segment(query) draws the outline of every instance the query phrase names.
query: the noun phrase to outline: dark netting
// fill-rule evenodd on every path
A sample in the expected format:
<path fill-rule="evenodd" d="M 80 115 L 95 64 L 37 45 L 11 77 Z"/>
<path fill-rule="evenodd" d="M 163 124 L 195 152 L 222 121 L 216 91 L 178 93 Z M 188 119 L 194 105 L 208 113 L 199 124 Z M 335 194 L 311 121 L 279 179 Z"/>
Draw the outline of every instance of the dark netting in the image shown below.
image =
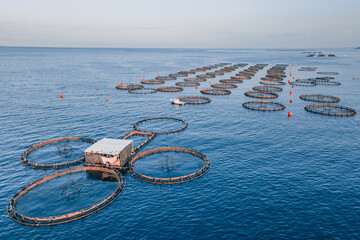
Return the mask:
<path fill-rule="evenodd" d="M 318 104 L 314 105 L 309 105 L 305 107 L 305 110 L 311 112 L 319 114 L 335 116 L 352 116 L 356 114 L 356 112 L 354 109 L 346 107 L 333 105 L 325 105 Z"/>
<path fill-rule="evenodd" d="M 124 84 L 122 85 L 117 85 L 116 88 L 120 90 L 129 90 L 140 89 L 144 88 L 144 86 L 136 84 Z"/>
<path fill-rule="evenodd" d="M 285 85 L 285 83 L 280 81 L 260 81 L 261 84 L 268 85 Z"/>
<path fill-rule="evenodd" d="M 264 99 L 268 99 L 277 98 L 278 96 L 278 94 L 269 92 L 264 92 L 252 91 L 248 91 L 243 94 L 249 97 L 260 98 Z"/>
<path fill-rule="evenodd" d="M 178 79 L 176 77 L 168 76 L 159 76 L 154 79 L 159 80 L 164 80 L 165 81 L 174 80 Z"/>
<path fill-rule="evenodd" d="M 222 79 L 218 81 L 222 83 L 234 84 L 243 83 L 243 80 L 237 79 Z"/>
<path fill-rule="evenodd" d="M 58 172 L 29 184 L 15 194 L 9 203 L 7 208 L 7 212 L 11 219 L 23 225 L 30 226 L 40 226 L 55 225 L 65 223 L 84 218 L 99 211 L 109 205 L 120 196 L 124 189 L 125 185 L 125 179 L 116 169 L 94 166 L 88 166 L 79 168 L 71 169 L 62 172 Z M 95 204 L 88 204 L 89 199 L 94 200 Z M 91 174 L 91 177 L 86 176 Z"/>
<path fill-rule="evenodd" d="M 144 84 L 148 84 L 152 85 L 163 84 L 166 82 L 162 80 L 142 80 L 141 83 Z"/>
<path fill-rule="evenodd" d="M 214 77 L 216 76 L 207 74 L 203 74 L 201 75 L 196 75 L 196 77 L 201 78 L 206 78 L 204 79 L 211 78 L 216 78 Z"/>
<path fill-rule="evenodd" d="M 314 81 L 304 82 L 306 81 L 294 81 L 296 82 L 291 82 L 289 83 L 290 85 L 301 86 L 309 87 L 313 87 L 317 85 Z"/>
<path fill-rule="evenodd" d="M 178 86 L 187 87 L 193 87 L 198 86 L 201 84 L 197 82 L 193 82 L 187 81 L 189 82 L 180 82 L 174 83 Z"/>
<path fill-rule="evenodd" d="M 336 78 L 327 76 L 325 77 L 317 77 L 313 79 L 318 80 L 325 80 L 323 81 L 327 80 L 331 80 Z"/>
<path fill-rule="evenodd" d="M 211 99 L 205 97 L 197 96 L 183 96 L 185 97 L 180 97 L 178 98 L 181 102 L 185 102 L 187 104 L 203 104 L 210 103 L 211 101 Z"/>
<path fill-rule="evenodd" d="M 139 180 L 155 184 L 173 184 L 182 183 L 193 180 L 200 177 L 206 173 L 210 168 L 210 162 L 208 158 L 203 154 L 197 151 L 190 149 L 178 147 L 163 147 L 161 148 L 153 149 L 139 154 L 132 159 L 130 163 L 130 172 L 131 176 Z M 144 158 L 148 158 L 148 161 L 142 163 L 142 171 L 145 171 L 149 169 L 153 169 L 152 173 L 157 172 L 158 177 L 152 177 L 138 172 L 133 168 L 138 168 L 136 161 L 142 160 Z M 180 166 L 187 163 L 186 162 L 190 165 L 189 167 L 200 169 L 196 171 L 189 174 L 184 167 Z M 198 159 L 202 160 L 201 167 L 199 164 Z M 174 154 L 182 154 L 178 157 Z M 162 158 L 160 156 L 166 153 Z M 152 155 L 156 155 L 155 157 L 151 157 Z M 171 156 L 168 154 L 172 152 Z M 187 153 L 185 155 L 180 153 Z M 190 157 L 187 155 L 191 155 Z"/>
<path fill-rule="evenodd" d="M 178 73 L 183 73 L 188 75 L 195 74 L 197 73 L 194 71 L 190 71 L 192 70 L 188 71 L 183 71 Z"/>
<path fill-rule="evenodd" d="M 203 72 L 207 71 L 203 68 L 197 68 L 193 70 L 196 72 Z"/>
<path fill-rule="evenodd" d="M 231 84 L 223 83 L 221 84 L 212 84 L 211 87 L 216 88 L 224 89 L 228 89 L 237 88 L 237 85 Z"/>
<path fill-rule="evenodd" d="M 157 89 L 158 91 L 165 92 L 178 92 L 183 91 L 183 88 L 179 87 L 161 87 Z"/>
<path fill-rule="evenodd" d="M 319 81 L 315 80 L 315 81 L 317 85 L 332 86 L 340 86 L 341 84 L 340 82 L 330 81 L 325 82 L 327 81 Z"/>
<path fill-rule="evenodd" d="M 202 94 L 213 95 L 227 95 L 231 94 L 231 91 L 230 90 L 222 89 L 204 89 L 200 91 Z"/>
<path fill-rule="evenodd" d="M 208 75 L 212 75 L 217 76 L 224 75 L 224 73 L 222 72 L 209 72 Z"/>
<path fill-rule="evenodd" d="M 339 98 L 332 96 L 326 95 L 317 94 L 313 95 L 302 95 L 301 94 L 300 99 L 307 101 L 321 102 L 328 103 L 339 102 L 340 100 Z"/>
<path fill-rule="evenodd" d="M 239 76 L 246 76 L 251 77 L 255 76 L 256 73 L 250 72 L 240 72 L 234 75 Z"/>
<path fill-rule="evenodd" d="M 280 92 L 284 90 L 280 87 L 266 86 L 256 86 L 252 88 L 252 89 L 256 91 L 267 92 Z"/>
<path fill-rule="evenodd" d="M 282 104 L 268 101 L 249 101 L 249 102 L 242 103 L 243 107 L 253 110 L 262 111 L 278 111 L 286 109 L 284 108 L 286 107 Z"/>
<path fill-rule="evenodd" d="M 184 73 L 172 73 L 174 74 L 169 74 L 169 76 L 174 77 L 187 77 L 188 75 Z"/>
<path fill-rule="evenodd" d="M 152 94 L 157 92 L 157 89 L 151 88 L 143 88 L 141 89 L 132 89 L 128 91 L 129 93 L 136 94 Z"/>
<path fill-rule="evenodd" d="M 21 156 L 20 160 L 23 165 L 31 168 L 44 170 L 64 168 L 80 164 L 80 163 L 84 162 L 85 159 L 83 155 L 83 151 L 92 144 L 96 142 L 95 140 L 87 138 L 73 137 L 69 137 L 63 138 L 49 140 L 35 145 L 27 149 Z M 48 162 L 38 162 L 45 158 Z"/>
<path fill-rule="evenodd" d="M 158 134 L 168 134 L 181 132 L 185 130 L 188 126 L 188 124 L 185 120 L 177 118 L 167 117 L 156 117 L 152 118 L 149 118 L 141 120 L 137 122 L 133 125 L 134 130 L 144 132 Z M 174 122 L 175 124 L 176 122 L 175 127 L 174 126 Z"/>
<path fill-rule="evenodd" d="M 328 75 L 336 75 L 339 73 L 337 72 L 317 72 L 317 74 Z"/>
<path fill-rule="evenodd" d="M 184 81 L 189 82 L 206 82 L 206 79 L 204 78 L 184 78 Z"/>

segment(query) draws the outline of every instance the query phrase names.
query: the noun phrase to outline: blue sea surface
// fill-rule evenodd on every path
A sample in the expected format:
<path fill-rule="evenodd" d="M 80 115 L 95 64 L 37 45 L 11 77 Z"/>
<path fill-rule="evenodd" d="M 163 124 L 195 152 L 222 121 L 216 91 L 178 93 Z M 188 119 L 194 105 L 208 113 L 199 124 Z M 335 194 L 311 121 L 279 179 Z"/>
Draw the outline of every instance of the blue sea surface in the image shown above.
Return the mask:
<path fill-rule="evenodd" d="M 302 52 L 314 49 L 99 49 L 61 48 L 22 48 L 0 47 L 0 153 L 1 159 L 0 166 L 0 239 L 225 239 L 360 239 L 360 80 L 352 79 L 360 76 L 360 51 L 353 49 L 320 49 L 326 53 L 335 53 L 337 57 L 309 58 Z M 87 137 L 97 140 L 104 138 L 121 138 L 131 131 L 134 123 L 142 119 L 157 116 L 183 118 L 190 125 L 184 132 L 159 136 L 143 149 L 143 151 L 162 146 L 177 146 L 196 149 L 211 159 L 211 169 L 202 177 L 184 184 L 160 186 L 139 181 L 126 174 L 126 188 L 119 198 L 106 208 L 81 220 L 55 226 L 43 227 L 27 227 L 12 221 L 6 213 L 6 206 L 15 193 L 31 182 L 55 171 L 44 171 L 31 169 L 22 165 L 19 160 L 22 153 L 30 146 L 49 139 L 73 136 Z M 179 93 L 132 94 L 114 88 L 120 84 L 139 84 L 143 78 L 148 79 L 219 62 L 258 64 L 270 64 L 249 80 L 245 80 L 227 96 L 202 95 L 199 90 L 211 87 L 208 81 L 202 83 L 197 89 L 190 87 Z M 243 102 L 257 100 L 243 95 L 259 84 L 260 78 L 265 76 L 266 70 L 277 64 L 294 64 L 293 68 L 285 69 L 289 77 L 290 70 L 295 78 L 304 78 L 324 76 L 311 72 L 296 71 L 301 67 L 316 67 L 319 72 L 338 72 L 333 81 L 341 81 L 341 86 L 325 86 L 307 87 L 284 85 L 283 90 L 274 101 L 285 105 L 285 111 L 269 112 L 253 111 L 242 107 Z M 325 94 L 339 97 L 341 101 L 333 104 L 355 109 L 358 113 L 351 117 L 335 117 L 311 113 L 304 110 L 304 106 L 315 103 L 298 99 L 301 94 Z M 203 96 L 212 98 L 211 104 L 176 106 L 170 103 L 170 99 L 190 95 Z M 210 80 L 213 84 L 233 75 L 243 68 Z M 158 86 L 173 86 L 180 79 Z M 86 206 L 91 203 L 83 199 L 78 203 Z M 101 194 L 88 199 L 102 199 Z M 288 118 L 288 110 L 293 112 L 292 118 Z M 45 204 L 40 200 L 33 206 Z M 148 175 L 152 169 L 145 169 Z M 60 99 L 61 92 L 65 98 Z"/>

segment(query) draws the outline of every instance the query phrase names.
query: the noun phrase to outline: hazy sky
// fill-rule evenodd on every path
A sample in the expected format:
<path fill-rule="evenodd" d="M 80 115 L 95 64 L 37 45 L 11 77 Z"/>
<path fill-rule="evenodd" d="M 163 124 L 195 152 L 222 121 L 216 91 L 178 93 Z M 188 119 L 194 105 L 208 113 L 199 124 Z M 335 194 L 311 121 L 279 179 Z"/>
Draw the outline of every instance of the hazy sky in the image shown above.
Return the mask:
<path fill-rule="evenodd" d="M 130 0 L 126 1 L 118 0 L 0 0 L 0 46 L 54 46 L 77 47 L 138 47 L 223 48 L 270 48 L 275 47 L 298 48 L 336 47 L 360 47 L 360 0 L 218 0 Z"/>

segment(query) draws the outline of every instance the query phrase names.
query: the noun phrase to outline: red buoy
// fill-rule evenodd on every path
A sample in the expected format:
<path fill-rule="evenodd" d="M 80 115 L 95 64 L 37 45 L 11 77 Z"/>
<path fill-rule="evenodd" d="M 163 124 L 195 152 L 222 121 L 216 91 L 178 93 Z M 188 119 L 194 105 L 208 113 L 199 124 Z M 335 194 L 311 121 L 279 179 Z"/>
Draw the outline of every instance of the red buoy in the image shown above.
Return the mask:
<path fill-rule="evenodd" d="M 293 101 L 294 100 L 290 99 L 290 103 L 293 103 Z"/>
<path fill-rule="evenodd" d="M 294 94 L 293 93 L 293 91 L 290 91 L 290 95 Z"/>
<path fill-rule="evenodd" d="M 62 99 L 63 98 L 63 94 L 60 94 L 60 98 Z"/>
<path fill-rule="evenodd" d="M 196 89 L 199 87 L 195 86 L 195 90 Z"/>
<path fill-rule="evenodd" d="M 290 78 L 292 76 L 291 72 L 290 74 Z"/>
<path fill-rule="evenodd" d="M 292 78 L 295 79 L 295 77 Z"/>
<path fill-rule="evenodd" d="M 292 112 L 290 110 L 288 113 L 288 117 L 292 117 Z"/>
<path fill-rule="evenodd" d="M 290 83 L 290 80 L 288 80 L 288 83 Z"/>
<path fill-rule="evenodd" d="M 157 76 L 160 77 L 160 75 Z"/>
<path fill-rule="evenodd" d="M 208 83 L 211 84 L 211 82 Z"/>
<path fill-rule="evenodd" d="M 294 88 L 294 85 L 292 85 L 292 88 Z"/>
<path fill-rule="evenodd" d="M 107 97 L 106 101 L 108 102 L 109 100 Z"/>
<path fill-rule="evenodd" d="M 121 87 L 123 85 L 122 81 L 121 83 Z"/>
<path fill-rule="evenodd" d="M 99 90 L 99 88 L 96 88 L 96 90 Z"/>

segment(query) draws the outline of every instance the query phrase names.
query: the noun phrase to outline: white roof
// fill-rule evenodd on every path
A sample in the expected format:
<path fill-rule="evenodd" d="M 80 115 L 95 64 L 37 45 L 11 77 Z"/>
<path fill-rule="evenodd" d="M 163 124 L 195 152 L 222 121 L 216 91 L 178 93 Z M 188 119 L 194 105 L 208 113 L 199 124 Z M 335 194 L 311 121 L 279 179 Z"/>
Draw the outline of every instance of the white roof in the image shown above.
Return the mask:
<path fill-rule="evenodd" d="M 92 153 L 108 154 L 117 155 L 118 154 L 125 148 L 129 145 L 132 144 L 133 140 L 123 140 L 115 139 L 103 138 L 103 139 L 95 143 L 84 151 L 85 153 L 94 152 Z"/>

